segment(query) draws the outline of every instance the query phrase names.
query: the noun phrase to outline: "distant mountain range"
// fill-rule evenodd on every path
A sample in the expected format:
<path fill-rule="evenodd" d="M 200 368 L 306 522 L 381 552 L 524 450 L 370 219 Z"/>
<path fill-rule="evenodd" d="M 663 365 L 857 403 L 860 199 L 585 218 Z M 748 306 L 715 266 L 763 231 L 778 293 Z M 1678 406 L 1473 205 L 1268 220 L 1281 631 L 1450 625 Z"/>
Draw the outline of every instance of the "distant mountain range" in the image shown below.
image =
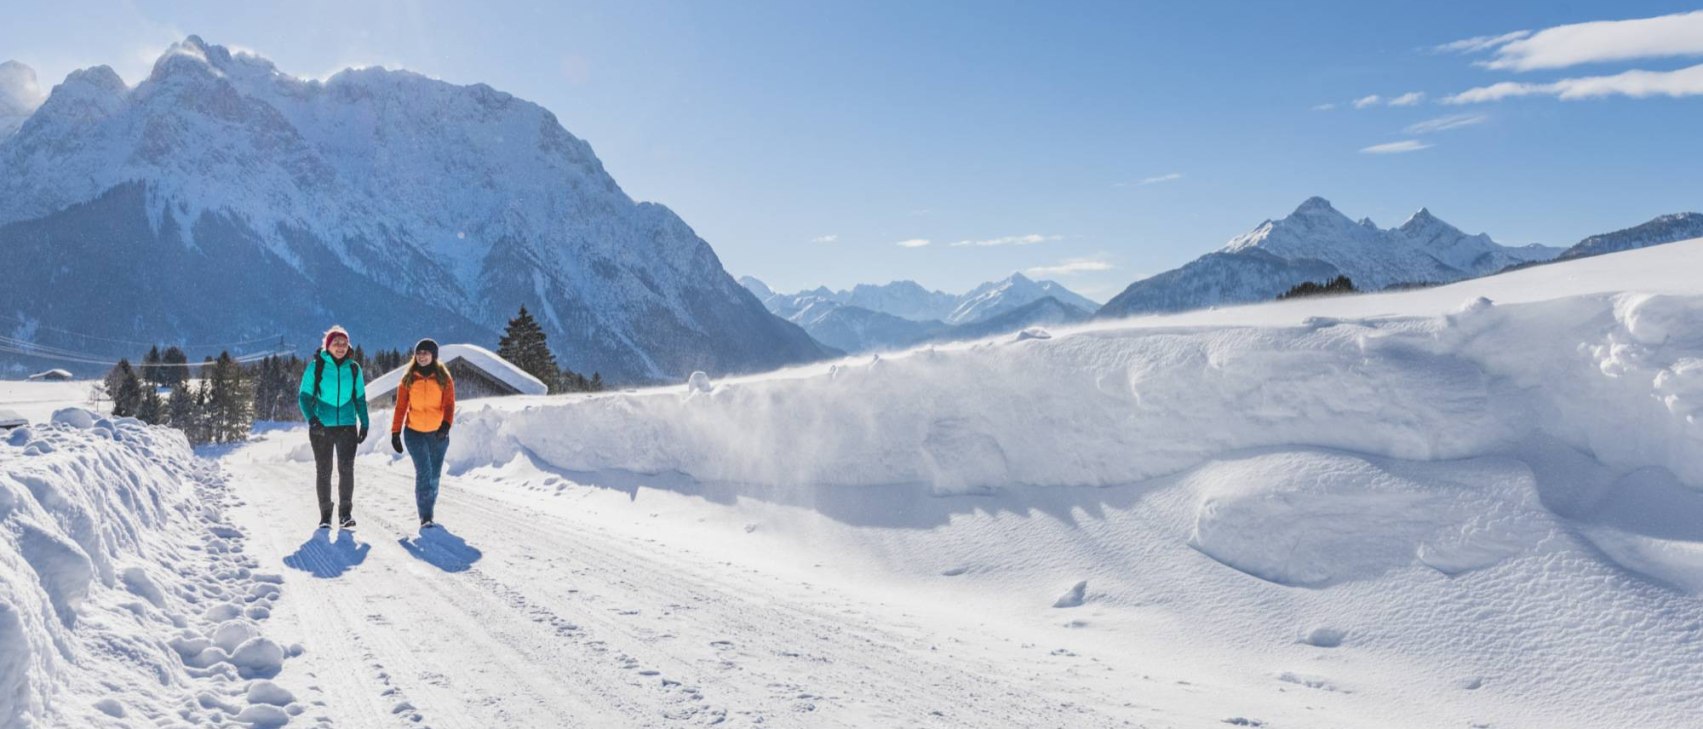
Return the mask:
<path fill-rule="evenodd" d="M 1133 283 L 1096 312 L 1095 317 L 1117 317 L 1269 301 L 1303 282 L 1322 283 L 1341 275 L 1348 276 L 1360 292 L 1405 286 L 1443 284 L 1534 265 L 1703 237 L 1703 215 L 1688 213 L 1663 216 L 1633 228 L 1590 237 L 1567 249 L 1533 244 L 1519 247 L 1501 246 L 1485 234 L 1469 235 L 1422 209 L 1397 228 L 1381 229 L 1368 219 L 1353 222 L 1321 197 L 1312 197 L 1283 219 L 1266 221 L 1221 248 L 1180 267 Z"/>
<path fill-rule="evenodd" d="M 795 325 L 774 316 L 724 271 L 713 249 L 667 207 L 631 200 L 612 179 L 587 143 L 571 135 L 548 110 L 482 84 L 454 85 L 405 71 L 356 68 L 317 82 L 285 74 L 264 58 L 190 38 L 167 49 L 146 80 L 131 88 L 106 66 L 75 71 L 37 106 L 34 73 L 17 63 L 0 66 L 0 274 L 0 334 L 31 345 L 116 356 L 105 341 L 226 342 L 282 334 L 288 347 L 309 352 L 326 326 L 341 322 L 368 348 L 407 346 L 421 336 L 493 346 L 508 319 L 524 304 L 535 314 L 563 365 L 617 382 L 679 381 L 692 371 L 758 371 L 833 355 Z M 13 369 L 39 363 L 12 353 L 0 356 Z"/>
<path fill-rule="evenodd" d="M 778 293 L 756 278 L 743 276 L 739 282 L 759 298 L 770 311 L 802 327 L 820 343 L 851 353 L 896 350 L 926 343 L 969 339 L 1015 331 L 1030 326 L 1072 323 L 1086 320 L 1100 305 L 1052 281 L 1033 281 L 1021 274 L 982 284 L 961 296 L 927 289 L 909 280 L 880 285 L 860 284 L 848 290 L 834 291 L 823 287 L 793 294 Z"/>
<path fill-rule="evenodd" d="M 1267 220 L 1223 247 L 1183 266 L 1134 283 L 1099 310 L 1095 316 L 1106 317 L 1187 310 L 1219 305 L 1268 301 L 1302 282 L 1321 282 L 1346 274 L 1360 290 L 1377 290 L 1400 284 L 1441 284 L 1496 272 L 1518 263 L 1552 260 L 1562 252 L 1559 248 L 1537 245 L 1510 247 L 1497 244 L 1488 235 L 1468 235 L 1422 209 L 1397 228 L 1382 229 L 1366 219 L 1356 222 L 1336 210 L 1327 200 L 1313 196 L 1281 220 Z"/>

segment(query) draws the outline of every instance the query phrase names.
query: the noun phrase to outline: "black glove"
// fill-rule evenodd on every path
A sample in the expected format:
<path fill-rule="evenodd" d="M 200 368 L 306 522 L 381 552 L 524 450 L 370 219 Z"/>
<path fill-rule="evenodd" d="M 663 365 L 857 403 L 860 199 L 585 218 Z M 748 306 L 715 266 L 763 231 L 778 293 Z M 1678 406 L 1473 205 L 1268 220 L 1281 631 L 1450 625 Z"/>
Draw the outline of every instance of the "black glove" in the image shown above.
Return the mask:
<path fill-rule="evenodd" d="M 395 452 L 400 453 L 404 451 L 402 440 L 402 436 L 400 432 L 392 433 L 391 444 Z"/>
<path fill-rule="evenodd" d="M 451 428 L 451 423 L 446 420 L 440 424 L 439 428 L 436 431 L 436 435 L 440 438 L 447 438 Z"/>
<path fill-rule="evenodd" d="M 357 437 L 357 443 L 364 443 L 364 442 L 368 435 L 368 427 L 363 426 L 358 430 Z"/>
<path fill-rule="evenodd" d="M 324 430 L 324 425 L 316 416 L 311 418 L 310 417 L 309 426 L 310 434 L 316 434 Z"/>

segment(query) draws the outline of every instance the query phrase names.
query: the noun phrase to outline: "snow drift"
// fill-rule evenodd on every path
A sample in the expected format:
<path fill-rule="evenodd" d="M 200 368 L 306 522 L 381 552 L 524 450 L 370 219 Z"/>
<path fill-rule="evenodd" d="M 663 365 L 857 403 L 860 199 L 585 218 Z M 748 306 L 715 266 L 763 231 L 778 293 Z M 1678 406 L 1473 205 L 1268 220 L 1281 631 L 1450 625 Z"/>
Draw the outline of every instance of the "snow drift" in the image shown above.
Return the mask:
<path fill-rule="evenodd" d="M 236 718 L 263 726 L 284 724 L 291 714 L 282 706 L 251 707 L 241 696 L 250 679 L 263 679 L 279 671 L 286 652 L 259 630 L 280 590 L 278 577 L 253 571 L 259 565 L 242 554 L 242 534 L 223 522 L 224 486 L 216 469 L 196 459 L 180 432 L 127 419 L 112 420 L 82 409 L 65 408 L 43 421 L 12 430 L 0 444 L 0 726 L 93 726 L 119 719 L 152 724 Z"/>

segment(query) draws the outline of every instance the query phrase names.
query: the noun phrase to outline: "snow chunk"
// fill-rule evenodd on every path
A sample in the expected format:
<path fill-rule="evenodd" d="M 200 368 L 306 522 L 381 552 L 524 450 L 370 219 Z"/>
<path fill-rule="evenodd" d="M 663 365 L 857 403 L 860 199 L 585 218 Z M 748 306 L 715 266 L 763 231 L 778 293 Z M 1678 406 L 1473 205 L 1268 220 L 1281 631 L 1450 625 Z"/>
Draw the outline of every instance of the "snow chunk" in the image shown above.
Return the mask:
<path fill-rule="evenodd" d="M 79 407 L 69 407 L 60 409 L 54 411 L 51 417 L 51 422 L 79 429 L 92 429 L 101 418 L 98 413 Z"/>
<path fill-rule="evenodd" d="M 689 376 L 687 384 L 689 391 L 707 393 L 712 391 L 714 387 L 710 379 L 704 371 L 695 371 Z"/>
<path fill-rule="evenodd" d="M 247 692 L 247 700 L 252 704 L 268 704 L 282 707 L 292 703 L 295 699 L 292 693 L 269 680 L 260 679 L 253 682 Z"/>
<path fill-rule="evenodd" d="M 1038 340 L 1044 340 L 1051 339 L 1052 336 L 1046 329 L 1038 327 L 1031 327 L 1021 330 L 1015 337 L 1015 341 Z"/>
<path fill-rule="evenodd" d="M 1084 580 L 1077 583 L 1054 603 L 1053 608 L 1068 608 L 1079 607 L 1084 604 L 1087 585 L 1087 581 Z"/>
<path fill-rule="evenodd" d="M 270 676 L 275 675 L 281 669 L 285 657 L 283 649 L 274 641 L 263 637 L 255 637 L 242 644 L 229 658 L 229 662 L 236 666 L 243 677 Z"/>

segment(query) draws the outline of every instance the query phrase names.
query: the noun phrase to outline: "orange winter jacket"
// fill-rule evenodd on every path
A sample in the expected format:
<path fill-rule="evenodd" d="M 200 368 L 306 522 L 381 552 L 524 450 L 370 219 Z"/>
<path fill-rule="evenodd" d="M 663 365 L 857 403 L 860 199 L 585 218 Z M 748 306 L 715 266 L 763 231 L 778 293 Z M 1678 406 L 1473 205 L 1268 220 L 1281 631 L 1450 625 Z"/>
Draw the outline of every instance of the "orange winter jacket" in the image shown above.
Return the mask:
<path fill-rule="evenodd" d="M 454 381 L 445 368 L 442 373 L 444 382 L 441 386 L 435 376 L 416 376 L 411 372 L 405 375 L 397 391 L 397 401 L 391 428 L 391 433 L 401 433 L 405 418 L 408 429 L 418 432 L 434 432 L 444 423 L 453 424 L 455 397 Z"/>

